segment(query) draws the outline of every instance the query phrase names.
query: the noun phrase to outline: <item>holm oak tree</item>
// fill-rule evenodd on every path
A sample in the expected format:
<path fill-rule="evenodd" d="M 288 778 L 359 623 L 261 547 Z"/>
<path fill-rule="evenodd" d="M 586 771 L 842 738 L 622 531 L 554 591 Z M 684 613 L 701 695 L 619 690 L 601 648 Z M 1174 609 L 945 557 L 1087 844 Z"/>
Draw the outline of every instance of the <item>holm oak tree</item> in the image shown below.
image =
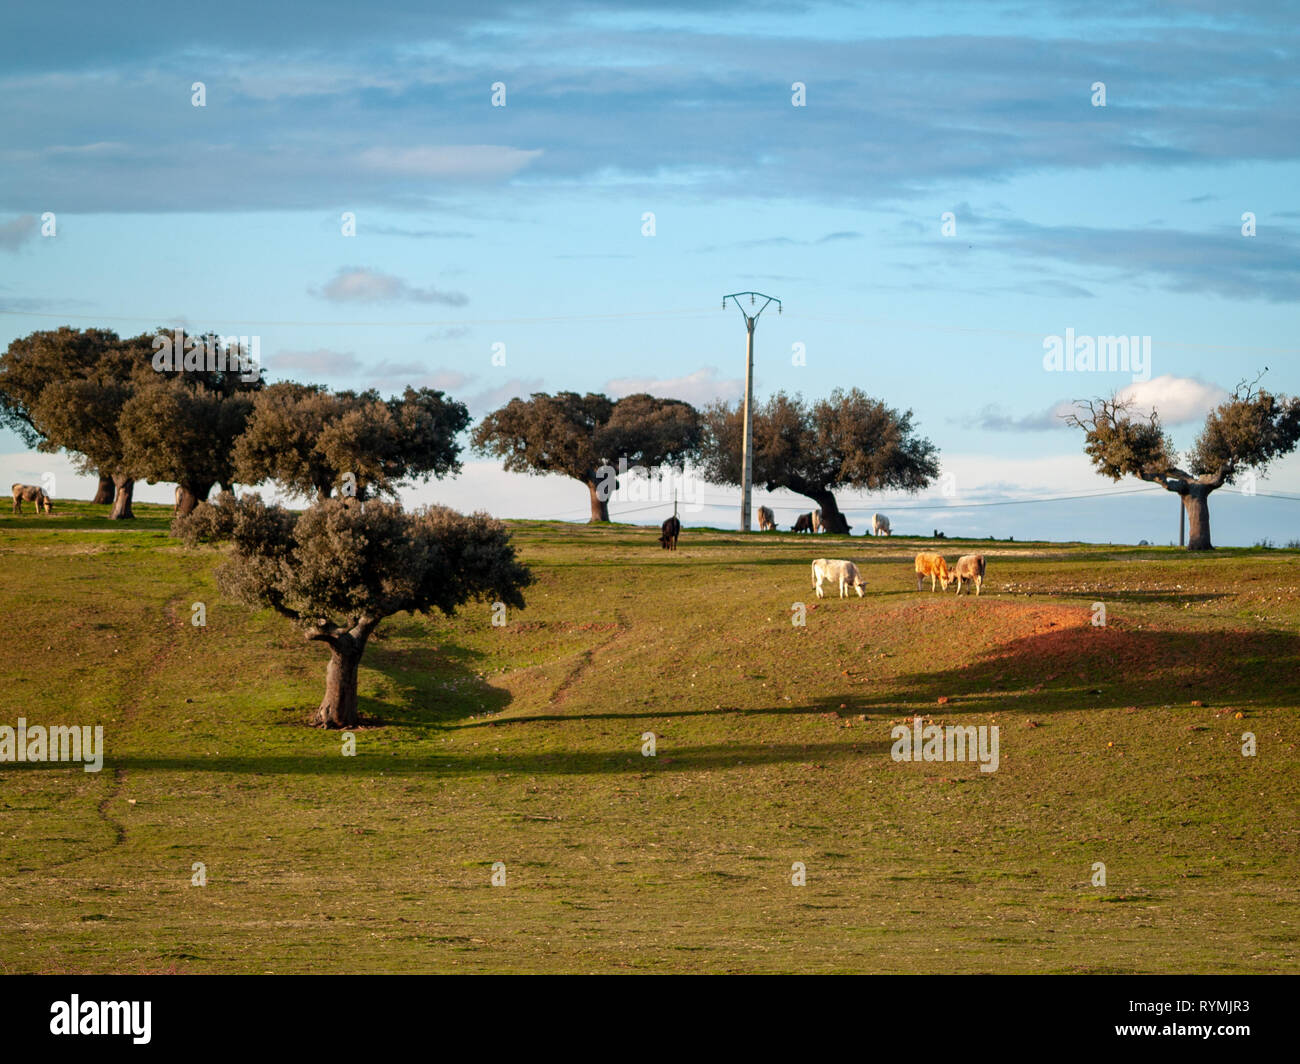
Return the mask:
<path fill-rule="evenodd" d="M 554 395 L 535 393 L 528 399 L 516 398 L 483 418 L 471 436 L 475 451 L 503 458 L 505 471 L 532 474 L 558 473 L 582 482 L 589 489 L 590 523 L 609 521 L 608 500 L 618 485 L 614 465 L 624 459 L 626 469 L 661 467 L 679 470 L 698 454 L 701 432 L 700 415 L 689 403 L 637 393 L 615 401 L 602 394 L 561 392 Z"/>
<path fill-rule="evenodd" d="M 0 423 L 14 430 L 28 446 L 47 453 L 67 449 L 80 469 L 99 478 L 94 503 L 113 504 L 112 518 L 131 518 L 134 479 L 121 467 L 121 448 L 116 429 L 116 418 L 128 395 L 132 360 L 148 359 L 145 350 L 127 351 L 117 333 L 104 329 L 74 329 L 66 326 L 54 330 L 38 331 L 12 341 L 0 360 Z M 42 403 L 47 387 L 57 386 Z"/>
<path fill-rule="evenodd" d="M 1179 494 L 1188 520 L 1188 550 L 1213 550 L 1208 501 L 1211 493 L 1234 480 L 1249 467 L 1261 473 L 1272 460 L 1293 451 L 1300 440 L 1300 398 L 1275 395 L 1242 381 L 1225 401 L 1211 411 L 1191 449 L 1180 458 L 1154 409 L 1147 415 L 1134 414 L 1132 400 L 1115 397 L 1078 402 L 1079 411 L 1063 416 L 1067 424 L 1085 431 L 1085 451 L 1099 472 L 1116 481 L 1129 474 Z"/>
<path fill-rule="evenodd" d="M 403 395 L 382 400 L 376 391 L 331 393 L 323 386 L 280 381 L 267 387 L 256 397 L 247 427 L 235 446 L 234 459 L 238 481 L 251 485 L 271 479 L 292 495 L 323 500 L 347 483 L 344 477 L 351 473 L 357 496 L 395 495 L 397 487 L 414 478 L 443 477 L 460 472 L 458 435 L 470 424 L 467 407 L 436 390 L 407 388 Z"/>
<path fill-rule="evenodd" d="M 256 394 L 263 386 L 259 371 L 250 377 L 235 368 L 244 355 L 234 346 L 227 348 L 215 337 L 202 337 L 202 342 L 220 353 L 222 364 L 233 368 L 187 369 L 180 372 L 160 372 L 152 368 L 136 371 L 131 394 L 122 407 L 118 423 L 124 462 L 134 475 L 151 483 L 163 481 L 177 483 L 177 514 L 189 514 L 218 484 L 228 490 L 234 485 L 234 447 L 244 431 Z"/>
<path fill-rule="evenodd" d="M 358 670 L 368 640 L 385 617 L 401 612 L 426 613 L 436 609 L 448 615 L 470 599 L 481 598 L 523 608 L 523 588 L 533 583 L 530 571 L 519 561 L 504 524 L 481 512 L 466 516 L 441 506 L 406 513 L 397 503 L 331 498 L 300 513 L 265 504 L 256 493 L 237 499 L 225 492 L 173 521 L 173 531 L 188 544 L 229 541 L 234 550 L 215 573 L 222 593 L 250 606 L 271 608 L 305 631 L 306 640 L 322 642 L 330 651 L 324 695 L 313 722 L 330 729 L 358 725 Z"/>
<path fill-rule="evenodd" d="M 839 508 L 834 491 L 845 488 L 876 490 L 890 489 L 919 490 L 938 474 L 937 450 L 931 442 L 915 434 L 911 411 L 899 412 L 855 389 L 833 391 L 829 398 L 808 404 L 800 397 L 779 392 L 755 406 L 753 417 L 753 483 L 764 485 L 769 492 L 781 487 L 814 500 L 821 510 L 827 531 L 848 534 L 851 529 Z M 743 406 L 718 401 L 704 410 L 703 475 L 714 483 L 736 485 L 742 484 Z"/>

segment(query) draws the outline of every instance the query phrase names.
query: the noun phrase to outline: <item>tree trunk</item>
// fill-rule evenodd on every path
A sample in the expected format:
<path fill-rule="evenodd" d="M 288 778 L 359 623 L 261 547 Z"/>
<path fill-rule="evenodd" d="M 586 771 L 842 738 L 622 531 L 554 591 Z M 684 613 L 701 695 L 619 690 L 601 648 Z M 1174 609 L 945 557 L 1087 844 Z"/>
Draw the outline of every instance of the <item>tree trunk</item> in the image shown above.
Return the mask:
<path fill-rule="evenodd" d="M 817 503 L 822 512 L 822 524 L 826 532 L 850 535 L 850 528 L 845 517 L 840 511 L 833 492 L 824 492 L 808 493 Z"/>
<path fill-rule="evenodd" d="M 1189 531 L 1187 547 L 1189 551 L 1214 549 L 1211 541 L 1208 497 L 1213 488 L 1194 483 L 1187 484 L 1187 491 L 1181 497 L 1188 521 Z"/>
<path fill-rule="evenodd" d="M 134 479 L 124 475 L 114 473 L 111 478 L 115 488 L 113 507 L 109 517 L 114 520 L 129 519 L 135 519 L 132 507 L 134 484 Z"/>
<path fill-rule="evenodd" d="M 332 630 L 328 633 L 310 632 L 307 638 L 325 641 L 330 649 L 331 658 L 327 669 L 325 694 L 313 720 L 314 725 L 326 728 L 344 728 L 355 727 L 359 724 L 358 705 L 358 669 L 368 639 L 378 621 L 361 623 L 349 631 Z"/>
<path fill-rule="evenodd" d="M 93 504 L 108 505 L 114 501 L 114 482 L 112 477 L 101 472 L 98 476 L 98 485 L 97 490 L 92 500 Z"/>
<path fill-rule="evenodd" d="M 1188 526 L 1187 551 L 1212 550 L 1208 501 L 1209 495 L 1227 482 L 1235 467 L 1231 463 L 1214 472 L 1195 476 L 1180 469 L 1172 468 L 1165 472 L 1141 472 L 1137 474 L 1141 479 L 1162 485 L 1166 490 L 1177 493 L 1180 497 Z"/>
<path fill-rule="evenodd" d="M 589 489 L 591 513 L 589 523 L 609 522 L 608 508 L 608 492 L 603 481 L 587 480 L 587 485 Z M 605 497 L 601 498 L 602 493 Z"/>
<path fill-rule="evenodd" d="M 358 672 L 361 652 L 331 645 L 331 656 L 327 671 L 325 695 L 317 711 L 314 722 L 318 726 L 328 728 L 345 728 L 358 726 L 359 720 L 357 708 L 358 698 Z"/>
<path fill-rule="evenodd" d="M 206 500 L 214 484 L 210 483 L 203 484 L 178 485 L 176 499 L 176 516 L 184 516 L 192 512 L 199 503 Z"/>

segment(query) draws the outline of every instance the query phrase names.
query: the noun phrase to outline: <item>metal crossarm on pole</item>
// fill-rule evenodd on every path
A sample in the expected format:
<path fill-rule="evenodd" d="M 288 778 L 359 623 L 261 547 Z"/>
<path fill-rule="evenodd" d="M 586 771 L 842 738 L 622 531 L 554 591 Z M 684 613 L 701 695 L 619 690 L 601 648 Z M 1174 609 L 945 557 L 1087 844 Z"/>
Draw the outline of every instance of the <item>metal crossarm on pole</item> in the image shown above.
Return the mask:
<path fill-rule="evenodd" d="M 777 304 L 779 314 L 783 311 L 780 299 L 757 292 L 747 291 L 725 295 L 721 301 L 724 311 L 728 300 L 733 301 L 742 314 L 746 324 L 747 333 L 746 384 L 743 417 L 742 462 L 742 489 L 740 531 L 751 531 L 752 465 L 753 348 L 754 331 L 758 319 L 766 308 L 773 303 Z M 765 301 L 752 315 L 746 312 L 741 299 L 749 294 L 751 308 L 760 297 Z"/>

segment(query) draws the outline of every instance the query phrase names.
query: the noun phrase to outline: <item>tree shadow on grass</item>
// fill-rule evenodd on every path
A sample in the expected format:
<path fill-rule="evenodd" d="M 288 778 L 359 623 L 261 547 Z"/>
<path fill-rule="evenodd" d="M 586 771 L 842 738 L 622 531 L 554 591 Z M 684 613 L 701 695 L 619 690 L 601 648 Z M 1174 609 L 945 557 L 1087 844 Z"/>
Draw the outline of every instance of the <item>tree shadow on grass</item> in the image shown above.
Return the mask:
<path fill-rule="evenodd" d="M 887 696 L 856 697 L 852 702 L 865 709 L 904 702 L 934 706 L 936 712 L 1017 710 L 1029 714 L 1119 706 L 1150 707 L 1200 701 L 1210 706 L 1295 703 L 1300 697 L 1300 636 L 1288 631 L 1130 629 L 1124 627 L 1083 625 L 1032 634 L 1003 643 L 973 665 L 906 674 L 898 678 L 899 689 Z M 938 698 L 949 699 L 940 708 Z"/>
<path fill-rule="evenodd" d="M 1216 592 L 1188 592 L 1164 590 L 1127 590 L 1102 587 L 1090 590 L 1080 590 L 1076 588 L 1056 588 L 1046 587 L 1035 587 L 1032 593 L 1019 592 L 1001 592 L 1000 595 L 1015 598 L 1029 597 L 1038 598 L 1058 598 L 1068 600 L 1083 600 L 1089 603 L 1100 601 L 1108 605 L 1118 602 L 1134 604 L 1168 604 L 1177 605 L 1209 602 L 1231 597 L 1230 593 Z"/>
<path fill-rule="evenodd" d="M 386 777 L 500 774 L 545 775 L 615 775 L 672 774 L 722 770 L 728 768 L 803 763 L 813 772 L 834 763 L 887 756 L 892 744 L 887 738 L 865 738 L 865 729 L 838 742 L 704 745 L 661 749 L 657 757 L 642 757 L 635 742 L 621 746 L 616 750 L 524 753 L 434 752 L 424 757 L 360 750 L 355 757 L 341 757 L 337 751 L 307 756 L 220 756 L 191 758 L 144 755 L 105 756 L 104 770 L 135 772 L 194 772 L 255 775 L 367 776 L 382 772 Z M 9 772 L 70 771 L 78 767 L 66 763 L 5 763 L 0 777 Z"/>
<path fill-rule="evenodd" d="M 358 699 L 358 710 L 364 726 L 396 725 L 424 730 L 437 728 L 481 714 L 496 714 L 508 707 L 512 697 L 509 692 L 493 686 L 470 667 L 485 657 L 483 653 L 464 647 L 445 643 L 436 646 L 394 647 L 381 644 L 369 646 L 362 661 L 364 693 L 364 671 L 368 669 L 383 676 L 385 686 L 398 692 L 395 698 L 382 700 L 362 693 Z"/>
<path fill-rule="evenodd" d="M 626 712 L 531 714 L 463 724 L 462 729 L 593 720 L 657 720 L 696 717 L 791 717 L 832 714 L 850 718 L 862 713 L 901 717 L 917 713 L 941 715 L 1014 711 L 1028 717 L 1101 708 L 1162 706 L 1199 700 L 1213 707 L 1300 703 L 1300 636 L 1286 631 L 1233 631 L 1139 630 L 1083 625 L 1029 635 L 1002 644 L 971 665 L 906 673 L 882 681 L 889 689 L 851 687 L 797 704 L 709 709 L 648 707 Z"/>

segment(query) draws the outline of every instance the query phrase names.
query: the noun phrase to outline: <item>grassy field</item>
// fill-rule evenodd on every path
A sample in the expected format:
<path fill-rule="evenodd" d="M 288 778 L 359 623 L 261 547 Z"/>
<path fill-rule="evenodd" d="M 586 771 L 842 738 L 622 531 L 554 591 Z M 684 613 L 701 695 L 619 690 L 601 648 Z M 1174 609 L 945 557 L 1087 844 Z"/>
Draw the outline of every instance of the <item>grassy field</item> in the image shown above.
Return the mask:
<path fill-rule="evenodd" d="M 103 724 L 106 752 L 102 773 L 67 764 L 0 764 L 0 972 L 849 972 L 1300 972 L 1300 555 L 1293 551 L 1221 550 L 1198 558 L 1173 549 L 946 540 L 943 552 L 984 551 L 989 575 L 981 598 L 915 591 L 910 556 L 926 541 L 686 531 L 676 555 L 658 550 L 656 529 L 516 523 L 515 536 L 538 579 L 525 609 L 493 628 L 487 603 L 450 618 L 391 618 L 364 659 L 356 757 L 343 757 L 341 735 L 304 726 L 322 693 L 326 655 L 279 618 L 224 602 L 213 585 L 214 550 L 185 551 L 167 537 L 169 508 L 140 504 L 129 528 L 104 520 L 105 508 L 72 503 L 51 517 L 0 515 L 3 724 Z M 890 727 L 917 715 L 936 722 L 999 725 L 1001 766 L 892 761 Z M 808 562 L 818 556 L 855 558 L 870 585 L 866 599 L 813 599 Z M 206 604 L 206 628 L 190 624 L 192 603 Z M 1258 756 L 1241 755 L 1244 731 L 1257 736 Z M 1091 625 L 1093 602 L 1106 604 L 1107 626 Z M 657 736 L 657 757 L 641 756 L 646 731 Z M 1093 862 L 1105 862 L 1107 885 L 1092 886 Z M 806 865 L 806 886 L 790 884 L 794 861 Z M 794 603 L 807 604 L 806 626 L 791 625 Z M 206 866 L 207 886 L 191 886 L 194 862 Z M 490 885 L 496 861 L 506 864 L 506 886 Z"/>

